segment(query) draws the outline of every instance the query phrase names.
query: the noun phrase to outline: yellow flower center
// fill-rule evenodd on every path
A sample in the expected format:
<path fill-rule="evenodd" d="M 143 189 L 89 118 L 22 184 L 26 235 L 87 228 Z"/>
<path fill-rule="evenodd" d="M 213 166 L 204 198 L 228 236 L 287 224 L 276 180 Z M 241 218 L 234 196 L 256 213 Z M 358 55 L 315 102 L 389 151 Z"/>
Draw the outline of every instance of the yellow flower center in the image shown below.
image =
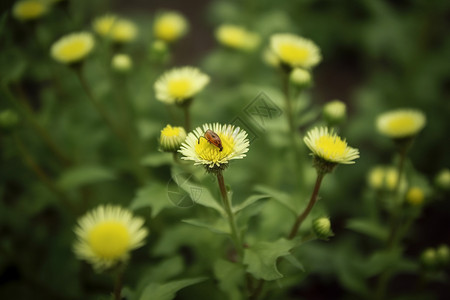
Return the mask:
<path fill-rule="evenodd" d="M 79 55 L 84 52 L 86 48 L 86 44 L 84 40 L 78 39 L 69 43 L 65 43 L 59 50 L 59 55 L 62 57 L 68 58 L 75 57 Z"/>
<path fill-rule="evenodd" d="M 169 125 L 162 130 L 161 135 L 161 136 L 170 137 L 178 137 L 180 134 L 180 127 L 173 127 Z"/>
<path fill-rule="evenodd" d="M 309 52 L 307 49 L 299 47 L 293 44 L 284 44 L 280 46 L 280 57 L 285 61 L 290 63 L 295 62 L 304 62 L 308 58 Z"/>
<path fill-rule="evenodd" d="M 231 154 L 234 150 L 235 144 L 233 137 L 217 133 L 221 140 L 223 149 L 224 150 L 220 151 L 219 147 L 218 147 L 211 143 L 205 138 L 200 138 L 199 143 L 197 142 L 195 146 L 195 150 L 197 154 L 201 159 L 215 163 L 220 162 Z"/>
<path fill-rule="evenodd" d="M 161 20 L 159 21 L 158 21 L 155 27 L 155 32 L 157 37 L 166 41 L 172 41 L 176 39 L 178 34 L 178 29 L 173 20 Z"/>
<path fill-rule="evenodd" d="M 188 93 L 190 91 L 191 87 L 191 82 L 189 79 L 183 78 L 184 79 L 179 79 L 171 80 L 168 85 L 168 89 L 171 96 L 175 98 L 185 98 L 189 96 Z"/>
<path fill-rule="evenodd" d="M 21 18 L 24 19 L 31 19 L 39 16 L 44 13 L 45 9 L 44 5 L 38 1 L 27 1 L 22 3 L 17 7 L 16 11 L 16 15 Z"/>
<path fill-rule="evenodd" d="M 406 196 L 407 201 L 412 205 L 415 206 L 421 205 L 423 202 L 425 197 L 423 192 L 420 188 L 416 187 L 412 187 L 408 192 Z"/>
<path fill-rule="evenodd" d="M 415 124 L 415 119 L 410 116 L 400 116 L 396 118 L 394 118 L 387 124 L 387 128 L 389 131 L 396 132 L 402 132 L 409 129 L 414 128 Z"/>
<path fill-rule="evenodd" d="M 334 136 L 324 135 L 316 140 L 316 146 L 320 151 L 324 159 L 329 160 L 333 160 L 336 158 L 344 157 L 347 152 L 347 143 L 341 140 L 339 136 Z"/>
<path fill-rule="evenodd" d="M 228 28 L 225 30 L 223 30 L 222 35 L 221 37 L 224 44 L 234 47 L 242 47 L 245 43 L 245 36 L 246 38 L 245 31 L 244 33 L 241 29 L 235 28 Z"/>
<path fill-rule="evenodd" d="M 95 226 L 90 232 L 88 236 L 88 242 L 92 249 L 95 254 L 103 258 L 110 259 L 115 259 L 120 257 L 124 255 L 128 249 L 130 244 L 130 235 L 127 229 L 123 224 L 116 221 L 105 221 Z"/>

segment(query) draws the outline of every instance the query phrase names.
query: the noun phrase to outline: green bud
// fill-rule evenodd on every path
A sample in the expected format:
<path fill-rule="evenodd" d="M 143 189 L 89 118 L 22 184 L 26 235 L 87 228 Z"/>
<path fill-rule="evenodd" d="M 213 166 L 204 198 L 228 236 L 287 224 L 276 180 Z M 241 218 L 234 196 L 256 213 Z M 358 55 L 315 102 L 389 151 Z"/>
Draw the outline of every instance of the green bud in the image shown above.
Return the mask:
<path fill-rule="evenodd" d="M 424 266 L 425 267 L 431 269 L 435 268 L 437 264 L 437 254 L 435 249 L 433 248 L 428 248 L 422 253 L 421 257 L 421 261 Z"/>
<path fill-rule="evenodd" d="M 328 238 L 334 235 L 331 229 L 331 224 L 329 218 L 325 217 L 320 217 L 322 218 L 315 219 L 312 224 L 312 227 L 315 234 L 319 239 L 328 240 Z"/>
<path fill-rule="evenodd" d="M 289 78 L 292 83 L 298 86 L 303 87 L 309 87 L 311 84 L 311 76 L 310 72 L 301 68 L 296 68 L 291 71 Z"/>
<path fill-rule="evenodd" d="M 439 188 L 443 190 L 450 190 L 450 170 L 448 169 L 443 169 L 436 175 L 435 180 L 435 185 Z"/>
<path fill-rule="evenodd" d="M 346 120 L 346 104 L 343 102 L 338 100 L 334 100 L 332 101 L 327 103 L 323 108 L 323 117 L 326 122 L 331 126 L 341 123 Z"/>
<path fill-rule="evenodd" d="M 0 113 L 0 128 L 2 132 L 8 133 L 14 130 L 14 129 L 19 123 L 19 116 L 13 111 L 8 109 L 1 112 Z"/>
<path fill-rule="evenodd" d="M 162 131 L 161 129 L 160 141 L 159 139 L 160 150 L 164 152 L 177 152 L 183 142 L 185 141 L 186 137 L 186 133 L 184 128 L 182 127 L 172 127 L 171 125 L 167 125 Z"/>
<path fill-rule="evenodd" d="M 133 64 L 131 59 L 128 55 L 124 54 L 117 54 L 113 57 L 111 65 L 113 69 L 118 72 L 125 73 L 129 71 L 132 67 Z"/>
<path fill-rule="evenodd" d="M 446 245 L 442 245 L 438 247 L 436 251 L 437 259 L 441 265 L 445 266 L 449 263 L 450 259 L 450 250 L 448 246 Z"/>

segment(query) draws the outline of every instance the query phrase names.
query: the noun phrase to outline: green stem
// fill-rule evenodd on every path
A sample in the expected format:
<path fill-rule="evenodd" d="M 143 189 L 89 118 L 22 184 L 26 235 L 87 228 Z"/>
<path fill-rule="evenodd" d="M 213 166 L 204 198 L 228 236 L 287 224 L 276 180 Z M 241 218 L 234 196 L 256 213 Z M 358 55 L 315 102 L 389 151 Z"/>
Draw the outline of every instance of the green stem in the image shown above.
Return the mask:
<path fill-rule="evenodd" d="M 283 90 L 286 107 L 286 111 L 289 127 L 291 132 L 295 134 L 296 129 L 295 128 L 293 116 L 293 112 L 291 99 L 290 94 L 289 74 L 283 72 L 282 77 L 282 82 Z"/>
<path fill-rule="evenodd" d="M 14 106 L 15 106 L 25 118 L 32 128 L 57 158 L 60 162 L 66 166 L 71 166 L 72 162 L 63 152 L 56 143 L 51 137 L 45 128 L 40 125 L 27 101 L 25 99 L 16 101 L 7 86 L 2 85 L 3 91 L 6 96 L 5 98 Z"/>
<path fill-rule="evenodd" d="M 117 274 L 114 287 L 114 300 L 121 300 L 121 294 L 123 283 L 123 275 L 124 271 L 121 269 L 120 269 Z"/>
<path fill-rule="evenodd" d="M 223 206 L 224 206 L 231 231 L 231 236 L 234 243 L 237 251 L 241 259 L 243 256 L 243 244 L 241 238 L 240 233 L 237 226 L 234 214 L 232 210 L 231 202 L 230 202 L 226 188 L 222 171 L 217 171 L 217 178 L 222 198 Z"/>
<path fill-rule="evenodd" d="M 185 128 L 186 132 L 190 132 L 191 125 L 190 110 L 190 103 L 188 104 L 183 105 L 184 118 L 185 122 Z"/>
<path fill-rule="evenodd" d="M 304 211 L 298 216 L 292 228 L 288 237 L 288 239 L 292 239 L 296 236 L 299 229 L 304 220 L 306 219 L 313 207 L 317 200 L 318 193 L 320 189 L 321 183 L 326 173 L 318 172 L 317 177 L 315 184 L 314 189 L 308 204 Z"/>

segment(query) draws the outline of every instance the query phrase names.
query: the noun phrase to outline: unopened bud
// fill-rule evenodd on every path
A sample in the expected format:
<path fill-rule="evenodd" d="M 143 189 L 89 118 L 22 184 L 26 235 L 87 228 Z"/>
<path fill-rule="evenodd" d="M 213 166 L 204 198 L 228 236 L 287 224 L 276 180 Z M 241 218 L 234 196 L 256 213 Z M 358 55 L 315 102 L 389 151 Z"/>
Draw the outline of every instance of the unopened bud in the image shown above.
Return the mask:
<path fill-rule="evenodd" d="M 112 66 L 115 71 L 122 72 L 124 73 L 129 71 L 132 67 L 132 61 L 130 57 L 128 55 L 124 54 L 117 54 L 113 57 L 112 62 Z"/>
<path fill-rule="evenodd" d="M 332 101 L 327 103 L 323 108 L 323 117 L 328 124 L 332 126 L 343 122 L 346 118 L 346 104 L 343 102 L 338 100 L 334 100 Z"/>
<path fill-rule="evenodd" d="M 307 87 L 311 85 L 311 76 L 310 72 L 301 68 L 296 68 L 291 71 L 289 80 L 294 84 L 301 87 Z"/>
<path fill-rule="evenodd" d="M 442 169 L 435 178 L 435 183 L 437 187 L 443 190 L 450 190 L 450 170 L 448 169 Z"/>
<path fill-rule="evenodd" d="M 315 219 L 312 224 L 312 227 L 314 232 L 319 239 L 328 240 L 328 238 L 334 235 L 331 229 L 331 224 L 329 218 L 323 217 L 321 218 Z"/>
<path fill-rule="evenodd" d="M 424 193 L 422 189 L 418 187 L 413 187 L 409 189 L 406 195 L 406 200 L 410 205 L 415 206 L 420 206 L 424 201 L 425 197 Z"/>

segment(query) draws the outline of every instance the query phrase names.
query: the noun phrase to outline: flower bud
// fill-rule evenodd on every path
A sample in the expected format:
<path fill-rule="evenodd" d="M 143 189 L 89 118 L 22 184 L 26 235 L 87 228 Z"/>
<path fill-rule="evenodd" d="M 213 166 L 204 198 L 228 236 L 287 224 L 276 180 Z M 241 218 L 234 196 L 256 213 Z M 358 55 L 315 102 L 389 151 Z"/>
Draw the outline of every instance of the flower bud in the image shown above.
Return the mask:
<path fill-rule="evenodd" d="M 435 178 L 435 185 L 439 188 L 443 190 L 450 190 L 450 170 L 448 169 L 442 169 Z"/>
<path fill-rule="evenodd" d="M 186 137 L 186 133 L 184 128 L 182 127 L 172 127 L 171 125 L 167 125 L 161 132 L 159 144 L 160 144 L 160 150 L 166 152 L 175 152 L 180 148 L 181 144 L 185 141 Z"/>
<path fill-rule="evenodd" d="M 328 240 L 328 238 L 334 235 L 331 229 L 331 224 L 329 218 L 325 217 L 320 217 L 322 218 L 315 219 L 312 224 L 312 227 L 315 234 L 319 239 Z"/>
<path fill-rule="evenodd" d="M 307 87 L 311 85 L 311 76 L 310 72 L 304 69 L 300 68 L 296 68 L 291 71 L 289 80 L 294 84 L 301 87 Z"/>
<path fill-rule="evenodd" d="M 0 113 L 0 130 L 3 132 L 8 133 L 14 130 L 14 129 L 19 123 L 19 118 L 17 114 L 13 111 L 8 109 L 1 112 Z"/>
<path fill-rule="evenodd" d="M 338 100 L 334 100 L 332 101 L 327 103 L 323 108 L 323 117 L 328 124 L 332 126 L 338 124 L 342 122 L 346 119 L 346 104 L 343 102 Z"/>
<path fill-rule="evenodd" d="M 436 253 L 437 259 L 439 263 L 443 266 L 449 265 L 448 264 L 450 260 L 450 250 L 448 246 L 446 245 L 442 245 L 437 248 Z"/>
<path fill-rule="evenodd" d="M 422 189 L 418 187 L 413 187 L 409 189 L 406 195 L 406 201 L 412 206 L 420 206 L 424 201 L 425 197 L 424 193 Z"/>
<path fill-rule="evenodd" d="M 437 264 L 437 254 L 435 249 L 433 248 L 428 248 L 422 253 L 421 257 L 421 261 L 424 266 L 425 267 L 431 269 L 435 268 Z"/>
<path fill-rule="evenodd" d="M 130 57 L 128 55 L 124 54 L 115 54 L 112 60 L 112 67 L 115 71 L 119 72 L 124 73 L 128 72 L 132 67 L 132 61 Z"/>

